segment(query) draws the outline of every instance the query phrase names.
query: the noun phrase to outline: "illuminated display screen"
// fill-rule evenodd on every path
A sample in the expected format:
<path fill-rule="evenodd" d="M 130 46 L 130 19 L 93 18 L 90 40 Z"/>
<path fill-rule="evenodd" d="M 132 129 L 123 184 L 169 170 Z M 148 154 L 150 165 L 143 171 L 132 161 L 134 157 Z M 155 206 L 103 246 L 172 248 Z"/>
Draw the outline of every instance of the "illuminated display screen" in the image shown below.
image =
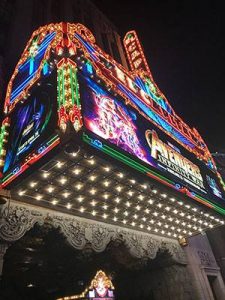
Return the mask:
<path fill-rule="evenodd" d="M 29 98 L 23 103 L 19 103 L 10 115 L 11 122 L 8 146 L 3 173 L 7 173 L 14 170 L 16 171 L 19 165 L 36 147 L 41 147 L 42 143 L 48 139 L 53 133 L 57 123 L 56 100 L 56 88 L 54 82 L 56 82 L 56 71 L 53 74 L 43 80 L 41 86 L 34 87 Z"/>
<path fill-rule="evenodd" d="M 181 190 L 186 187 L 190 191 L 221 204 L 221 200 L 225 198 L 223 191 L 218 178 L 206 165 L 195 157 L 195 155 L 189 152 L 170 137 L 161 131 L 158 127 L 151 123 L 139 113 L 124 103 L 123 99 L 114 96 L 107 91 L 104 87 L 85 75 L 79 75 L 80 90 L 83 113 L 84 124 L 87 129 L 109 143 L 121 149 L 123 153 L 128 153 L 142 161 L 142 165 L 147 165 L 153 170 L 157 170 L 158 173 L 168 178 L 173 180 L 176 189 Z"/>

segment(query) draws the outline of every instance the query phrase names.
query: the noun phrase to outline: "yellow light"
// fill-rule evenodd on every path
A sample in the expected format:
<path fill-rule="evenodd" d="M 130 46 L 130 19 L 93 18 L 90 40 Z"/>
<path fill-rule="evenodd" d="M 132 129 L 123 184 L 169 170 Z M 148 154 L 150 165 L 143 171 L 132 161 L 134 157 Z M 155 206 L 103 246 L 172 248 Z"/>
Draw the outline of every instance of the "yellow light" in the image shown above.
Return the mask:
<path fill-rule="evenodd" d="M 37 182 L 31 182 L 30 185 L 32 188 L 36 186 L 37 184 Z"/>
<path fill-rule="evenodd" d="M 115 201 L 116 203 L 120 203 L 121 200 L 118 196 L 116 199 L 115 197 Z"/>
<path fill-rule="evenodd" d="M 80 169 L 76 169 L 72 172 L 76 175 L 78 175 L 82 172 L 81 171 Z"/>
<path fill-rule="evenodd" d="M 68 203 L 66 206 L 67 209 L 71 209 L 72 206 L 71 203 Z"/>
<path fill-rule="evenodd" d="M 49 177 L 50 173 L 46 172 L 44 172 L 42 176 L 45 178 Z"/>
<path fill-rule="evenodd" d="M 93 207 L 97 205 L 95 204 L 98 203 L 94 200 L 92 200 L 91 204 Z"/>
<path fill-rule="evenodd" d="M 64 177 L 59 180 L 61 184 L 63 184 L 64 185 L 67 181 L 68 180 Z"/>
<path fill-rule="evenodd" d="M 85 210 L 85 208 L 83 207 L 82 208 L 81 206 L 80 211 L 82 214 Z"/>
<path fill-rule="evenodd" d="M 40 200 L 43 198 L 43 195 L 38 195 L 34 198 L 39 201 Z"/>

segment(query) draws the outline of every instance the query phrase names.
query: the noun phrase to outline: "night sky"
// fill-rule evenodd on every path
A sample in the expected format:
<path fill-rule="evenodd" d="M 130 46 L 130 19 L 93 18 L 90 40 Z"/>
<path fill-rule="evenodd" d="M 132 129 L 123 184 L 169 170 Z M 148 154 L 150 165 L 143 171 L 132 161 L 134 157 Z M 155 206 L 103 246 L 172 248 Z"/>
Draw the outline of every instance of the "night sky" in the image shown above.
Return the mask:
<path fill-rule="evenodd" d="M 211 152 L 225 152 L 225 47 L 224 43 L 225 35 L 225 25 L 224 10 L 221 5 L 214 1 L 172 1 L 148 0 L 130 1 L 96 0 L 95 3 L 109 18 L 117 27 L 122 37 L 128 31 L 134 29 L 136 30 L 142 43 L 154 79 L 160 89 L 165 95 L 176 112 L 191 127 L 195 127 L 199 132 L 209 147 Z"/>

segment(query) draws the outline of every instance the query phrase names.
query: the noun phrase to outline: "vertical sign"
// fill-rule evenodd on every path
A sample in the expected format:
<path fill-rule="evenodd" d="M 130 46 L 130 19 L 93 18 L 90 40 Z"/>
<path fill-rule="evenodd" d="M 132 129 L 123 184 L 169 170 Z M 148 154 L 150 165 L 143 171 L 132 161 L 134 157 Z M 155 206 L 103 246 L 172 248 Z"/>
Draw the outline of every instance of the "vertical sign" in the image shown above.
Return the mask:
<path fill-rule="evenodd" d="M 132 71 L 137 70 L 142 70 L 146 72 L 150 75 L 151 73 L 147 62 L 141 45 L 139 41 L 138 37 L 135 31 L 129 31 L 125 36 L 124 41 L 124 45 L 128 59 L 130 66 Z"/>

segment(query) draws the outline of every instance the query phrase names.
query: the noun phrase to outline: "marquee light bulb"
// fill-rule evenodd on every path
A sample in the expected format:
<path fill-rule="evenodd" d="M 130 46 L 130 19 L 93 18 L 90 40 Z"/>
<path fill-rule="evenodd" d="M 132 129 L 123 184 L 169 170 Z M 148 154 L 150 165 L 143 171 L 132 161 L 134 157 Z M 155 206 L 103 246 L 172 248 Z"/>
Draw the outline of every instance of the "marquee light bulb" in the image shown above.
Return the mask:
<path fill-rule="evenodd" d="M 77 191 L 78 190 L 82 189 L 83 185 L 81 184 L 77 184 L 76 187 Z"/>
<path fill-rule="evenodd" d="M 103 182 L 104 186 L 108 187 L 110 183 L 109 181 L 105 181 Z"/>
<path fill-rule="evenodd" d="M 118 208 L 115 208 L 114 211 L 116 214 L 120 211 L 119 210 Z"/>
<path fill-rule="evenodd" d="M 54 187 L 50 186 L 51 187 L 47 188 L 47 190 L 50 194 L 51 193 L 54 191 Z"/>
<path fill-rule="evenodd" d="M 60 181 L 60 182 L 63 186 L 67 181 L 67 179 L 65 178 L 61 178 Z"/>
<path fill-rule="evenodd" d="M 45 178 L 48 178 L 50 174 L 51 173 L 45 172 L 44 172 L 42 176 Z"/>
<path fill-rule="evenodd" d="M 90 194 L 95 195 L 97 191 L 96 189 L 91 189 L 90 192 Z"/>
<path fill-rule="evenodd" d="M 56 168 L 61 168 L 63 165 L 63 163 L 59 161 L 58 161 L 56 165 L 58 167 Z"/>
<path fill-rule="evenodd" d="M 138 204 L 136 207 L 136 211 L 137 209 L 139 211 L 141 208 Z"/>
<path fill-rule="evenodd" d="M 54 205 L 55 205 L 59 202 L 56 200 L 52 200 L 51 204 L 52 203 Z"/>
<path fill-rule="evenodd" d="M 64 192 L 63 195 L 65 198 L 68 198 L 70 194 L 70 192 Z"/>
<path fill-rule="evenodd" d="M 94 209 L 92 212 L 93 217 L 94 216 L 96 215 L 96 211 Z"/>
<path fill-rule="evenodd" d="M 128 200 L 126 203 L 127 208 L 128 207 L 132 206 L 131 205 L 131 204 Z"/>
<path fill-rule="evenodd" d="M 82 208 L 81 206 L 80 211 L 82 214 L 85 210 L 85 208 L 83 207 Z"/>
<path fill-rule="evenodd" d="M 31 182 L 30 184 L 30 188 L 31 186 L 32 188 L 36 186 L 37 184 L 37 182 Z"/>
<path fill-rule="evenodd" d="M 119 218 L 115 217 L 112 219 L 116 222 L 118 219 Z"/>
<path fill-rule="evenodd" d="M 106 172 L 110 172 L 111 168 L 109 166 L 105 166 L 107 167 L 104 167 L 104 169 Z"/>
<path fill-rule="evenodd" d="M 116 189 L 119 193 L 120 192 L 122 191 L 122 187 L 121 186 L 117 186 Z"/>
<path fill-rule="evenodd" d="M 44 197 L 42 195 L 38 195 L 34 198 L 39 201 L 40 200 Z"/>
<path fill-rule="evenodd" d="M 22 190 L 18 192 L 19 197 L 20 196 L 24 195 L 26 191 L 24 189 L 22 192 Z"/>
<path fill-rule="evenodd" d="M 116 203 L 120 203 L 121 200 L 118 196 L 116 199 L 115 197 L 115 201 Z"/>
<path fill-rule="evenodd" d="M 82 172 L 81 171 L 80 169 L 76 169 L 72 172 L 76 175 L 78 175 Z"/>
<path fill-rule="evenodd" d="M 80 196 L 76 199 L 79 200 L 77 201 L 81 203 L 84 199 L 84 197 Z"/>
<path fill-rule="evenodd" d="M 67 209 L 71 209 L 72 206 L 71 203 L 67 203 L 66 207 Z"/>
<path fill-rule="evenodd" d="M 93 207 L 97 205 L 95 204 L 98 203 L 94 200 L 92 200 L 91 204 Z"/>
<path fill-rule="evenodd" d="M 106 210 L 107 210 L 108 206 L 109 205 L 104 204 L 106 205 L 103 205 L 103 209 Z"/>

